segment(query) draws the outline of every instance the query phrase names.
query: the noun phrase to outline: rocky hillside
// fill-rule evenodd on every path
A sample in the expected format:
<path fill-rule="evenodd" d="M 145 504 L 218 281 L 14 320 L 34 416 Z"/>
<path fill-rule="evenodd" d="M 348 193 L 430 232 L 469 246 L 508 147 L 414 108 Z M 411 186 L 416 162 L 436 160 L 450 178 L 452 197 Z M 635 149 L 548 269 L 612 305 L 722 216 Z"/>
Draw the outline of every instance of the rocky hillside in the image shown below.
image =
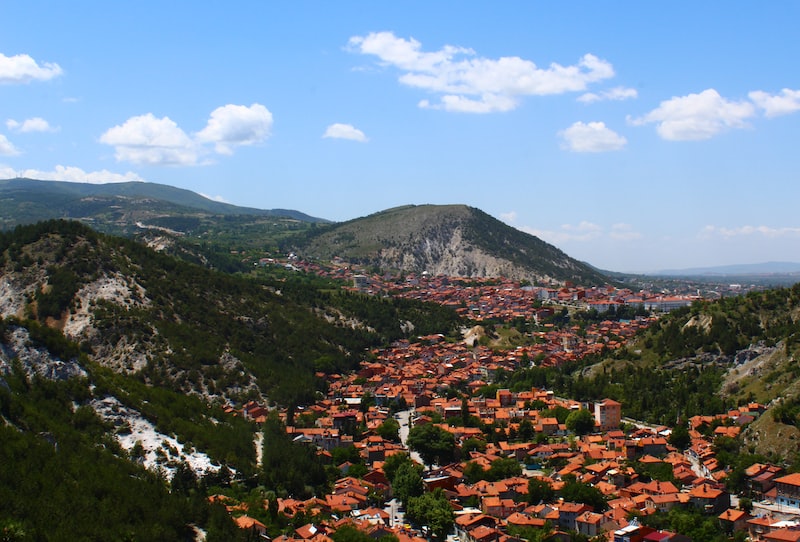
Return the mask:
<path fill-rule="evenodd" d="M 445 332 L 456 325 L 455 313 L 436 306 L 400 301 L 394 303 L 339 292 L 334 284 L 315 284 L 312 277 L 246 278 L 213 271 L 178 260 L 130 240 L 102 235 L 76 222 L 55 221 L 22 227 L 0 237 L 0 317 L 26 327 L 36 325 L 80 346 L 91 361 L 119 373 L 135 375 L 141 380 L 209 398 L 238 398 L 266 394 L 284 404 L 299 404 L 313 396 L 316 385 L 313 374 L 319 370 L 333 372 L 355 367 L 368 347 L 403 337 L 405 333 Z"/>
<path fill-rule="evenodd" d="M 555 247 L 535 237 L 510 227 L 477 209 L 462 205 L 443 206 L 423 205 L 399 207 L 347 222 L 314 229 L 293 247 L 304 256 L 329 260 L 336 257 L 384 269 L 439 275 L 470 277 L 504 276 L 537 283 L 546 282 L 562 283 L 566 281 L 589 285 L 607 283 L 608 279 L 591 266 L 571 258 Z"/>
<path fill-rule="evenodd" d="M 44 497 L 64 517 L 99 508 L 94 495 L 105 495 L 124 511 L 148 509 L 140 518 L 158 518 L 158 510 L 171 510 L 178 515 L 162 520 L 182 532 L 188 517 L 199 524 L 208 521 L 204 493 L 194 515 L 179 511 L 186 502 L 166 491 L 165 480 L 193 485 L 200 476 L 210 485 L 253 476 L 259 466 L 256 452 L 262 448 L 253 423 L 229 412 L 224 407 L 254 399 L 266 405 L 287 407 L 290 418 L 297 407 L 311 403 L 328 382 L 320 376 L 355 369 L 373 347 L 416 334 L 455 333 L 460 323 L 454 310 L 410 300 L 391 300 L 347 292 L 337 283 L 299 272 L 270 275 L 267 269 L 252 270 L 248 276 L 236 276 L 191 264 L 128 239 L 101 234 L 75 221 L 48 221 L 0 233 L 0 443 L 0 502 L 24 502 L 14 516 L 38 517 Z M 149 525 L 138 520 L 130 532 L 148 532 L 131 538 L 144 540 L 191 539 L 149 533 Z M 124 539 L 115 531 L 130 522 L 126 515 L 102 526 L 115 532 L 90 537 L 99 540 Z M 59 526 L 62 532 L 87 532 L 93 525 Z M 91 504 L 69 500 L 74 487 Z M 40 490 L 51 483 L 64 490 L 43 495 Z M 44 464 L 53 466 L 48 472 L 39 472 Z M 5 511 L 0 505 L 0 532 Z"/>

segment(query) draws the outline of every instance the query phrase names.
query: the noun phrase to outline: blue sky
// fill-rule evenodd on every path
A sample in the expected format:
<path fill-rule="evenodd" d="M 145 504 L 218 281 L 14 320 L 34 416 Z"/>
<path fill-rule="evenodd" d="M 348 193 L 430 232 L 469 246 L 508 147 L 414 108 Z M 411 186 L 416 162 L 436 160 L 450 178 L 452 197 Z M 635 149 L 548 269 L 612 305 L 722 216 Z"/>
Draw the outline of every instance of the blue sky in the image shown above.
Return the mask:
<path fill-rule="evenodd" d="M 293 209 L 339 222 L 404 204 L 469 204 L 555 245 L 572 256 L 609 270 L 646 272 L 660 269 L 774 261 L 800 261 L 800 151 L 799 3 L 794 1 L 752 2 L 366 2 L 51 2 L 8 0 L 0 6 L 0 179 L 18 176 L 88 182 L 143 180 L 186 188 L 236 205 Z"/>

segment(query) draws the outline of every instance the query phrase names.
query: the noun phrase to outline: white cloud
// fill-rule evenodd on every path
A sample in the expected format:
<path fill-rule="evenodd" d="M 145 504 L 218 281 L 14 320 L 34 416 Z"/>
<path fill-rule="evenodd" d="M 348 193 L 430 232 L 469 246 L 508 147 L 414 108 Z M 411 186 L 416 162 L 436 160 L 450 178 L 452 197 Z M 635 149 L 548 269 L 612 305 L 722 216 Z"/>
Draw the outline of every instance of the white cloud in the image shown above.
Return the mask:
<path fill-rule="evenodd" d="M 21 177 L 40 180 L 79 182 L 93 184 L 100 184 L 120 182 L 129 182 L 133 181 L 142 182 L 145 180 L 132 172 L 127 172 L 123 174 L 116 173 L 105 170 L 91 172 L 87 172 L 78 167 L 57 165 L 53 171 L 44 171 L 32 169 L 28 169 L 20 171 L 13 171 L 12 177 Z"/>
<path fill-rule="evenodd" d="M 564 224 L 557 230 L 546 230 L 529 227 L 523 227 L 521 230 L 536 236 L 549 243 L 556 245 L 567 242 L 574 241 L 579 241 L 584 242 L 594 240 L 603 235 L 603 227 L 585 220 L 576 225 Z"/>
<path fill-rule="evenodd" d="M 344 139 L 362 142 L 369 141 L 362 131 L 349 124 L 336 123 L 327 127 L 325 132 L 322 137 L 325 138 Z"/>
<path fill-rule="evenodd" d="M 44 119 L 40 117 L 33 117 L 35 118 L 26 119 L 22 122 L 12 119 L 8 119 L 6 122 L 6 126 L 11 130 L 24 133 L 35 132 L 54 132 L 59 129 L 53 127 Z"/>
<path fill-rule="evenodd" d="M 421 100 L 418 105 L 421 108 L 444 110 L 450 112 L 481 113 L 504 112 L 512 110 L 516 108 L 518 103 L 515 99 L 505 96 L 490 94 L 484 94 L 478 100 L 456 95 L 443 95 L 440 100 L 441 103 L 431 104 L 429 100 Z"/>
<path fill-rule="evenodd" d="M 699 239 L 708 239 L 719 238 L 728 239 L 736 237 L 748 237 L 757 236 L 765 238 L 777 238 L 800 237 L 800 227 L 781 227 L 777 228 L 763 225 L 757 226 L 746 225 L 730 228 L 710 225 L 706 225 L 698 234 Z"/>
<path fill-rule="evenodd" d="M 755 109 L 752 103 L 746 101 L 736 102 L 725 99 L 714 89 L 706 89 L 700 93 L 679 97 L 674 97 L 661 103 L 659 107 L 641 117 L 627 119 L 634 125 L 640 126 L 651 123 L 657 123 L 657 132 L 663 139 L 676 141 L 708 139 L 728 128 L 742 128 L 748 125 L 745 120 L 755 115 Z"/>
<path fill-rule="evenodd" d="M 169 117 L 157 118 L 151 113 L 130 118 L 121 125 L 114 126 L 101 135 L 100 142 L 115 147 L 115 156 L 118 161 L 127 161 L 138 164 L 159 165 L 197 165 L 201 156 L 209 152 L 202 144 L 211 143 L 218 154 L 232 155 L 234 147 L 258 144 L 269 137 L 273 121 L 271 112 L 263 105 L 255 104 L 247 106 L 229 104 L 215 109 L 211 114 L 205 128 L 191 137 L 173 121 Z"/>
<path fill-rule="evenodd" d="M 615 88 L 597 93 L 586 93 L 577 98 L 578 102 L 589 103 L 611 100 L 612 101 L 620 101 L 637 98 L 638 97 L 638 93 L 636 89 L 623 87 L 615 87 Z"/>
<path fill-rule="evenodd" d="M 63 72 L 59 65 L 54 63 L 46 63 L 39 65 L 33 58 L 26 54 L 21 54 L 10 57 L 0 53 L 0 84 L 15 84 L 28 83 L 36 80 L 41 81 L 45 81 L 61 75 Z"/>
<path fill-rule="evenodd" d="M 766 117 L 774 117 L 789 114 L 800 110 L 800 90 L 794 90 L 784 88 L 779 95 L 771 95 L 763 91 L 752 91 L 747 95 L 759 108 L 763 109 Z"/>
<path fill-rule="evenodd" d="M 589 84 L 613 77 L 614 71 L 611 64 L 590 54 L 584 55 L 575 65 L 565 66 L 552 62 L 547 68 L 539 68 L 533 62 L 517 57 L 481 58 L 471 49 L 447 45 L 438 51 L 424 52 L 418 40 L 398 38 L 391 32 L 379 32 L 349 38 L 348 49 L 362 54 L 376 56 L 382 65 L 394 67 L 402 71 L 399 81 L 403 84 L 441 95 L 439 104 L 422 99 L 419 106 L 458 112 L 485 113 L 510 110 L 517 107 L 519 97 L 584 91 Z"/>
<path fill-rule="evenodd" d="M 20 154 L 20 152 L 4 135 L 0 134 L 0 155 L 7 156 L 14 156 Z"/>
<path fill-rule="evenodd" d="M 193 165 L 197 163 L 200 150 L 194 141 L 173 121 L 167 117 L 159 119 L 150 113 L 130 118 L 124 123 L 113 127 L 104 133 L 100 138 L 100 142 L 115 147 L 115 156 L 118 161 L 127 161 L 138 164 L 161 165 Z"/>
<path fill-rule="evenodd" d="M 561 147 L 565 150 L 569 150 L 575 152 L 603 152 L 620 150 L 625 146 L 627 142 L 626 138 L 607 128 L 603 122 L 594 122 L 584 123 L 579 121 L 575 123 L 568 128 L 558 133 L 563 141 Z"/>
<path fill-rule="evenodd" d="M 229 104 L 215 109 L 211 114 L 206 127 L 196 134 L 197 141 L 204 143 L 214 143 L 216 152 L 227 155 L 233 154 L 232 147 L 257 144 L 269 138 L 273 122 L 273 117 L 271 112 L 261 104 L 256 103 L 248 106 Z"/>

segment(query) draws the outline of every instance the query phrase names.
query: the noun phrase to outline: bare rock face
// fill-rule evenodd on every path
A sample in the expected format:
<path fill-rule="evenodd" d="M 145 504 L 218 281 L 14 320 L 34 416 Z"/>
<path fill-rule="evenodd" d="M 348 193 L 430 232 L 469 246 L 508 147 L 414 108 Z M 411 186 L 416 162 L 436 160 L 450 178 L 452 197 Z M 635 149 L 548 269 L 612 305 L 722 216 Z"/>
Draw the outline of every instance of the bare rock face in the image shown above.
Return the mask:
<path fill-rule="evenodd" d="M 513 228 L 479 210 L 462 205 L 423 205 L 395 208 L 324 229 L 296 248 L 297 252 L 305 257 L 327 260 L 337 258 L 386 269 L 417 273 L 426 272 L 432 275 L 467 277 L 503 277 L 534 282 L 559 283 L 574 281 L 583 284 L 600 284 L 608 281 L 600 272 L 583 263 L 571 258 L 555 247 L 531 235 Z"/>
<path fill-rule="evenodd" d="M 87 342 L 94 347 L 96 361 L 117 371 L 132 373 L 144 368 L 147 362 L 147 345 L 139 342 L 129 341 L 127 337 L 123 336 L 113 344 L 104 341 L 101 333 L 94 327 L 92 312 L 97 303 L 103 302 L 116 305 L 126 310 L 148 306 L 150 302 L 144 289 L 138 284 L 130 282 L 120 275 L 104 275 L 84 286 L 77 292 L 72 310 L 67 314 L 62 330 L 68 339 L 78 342 Z"/>
<path fill-rule="evenodd" d="M 29 377 L 36 375 L 53 380 L 63 380 L 75 377 L 84 377 L 88 375 L 76 359 L 64 360 L 54 357 L 46 348 L 33 346 L 29 332 L 23 328 L 11 328 L 7 334 L 7 344 L 0 344 L 0 374 L 8 374 L 11 370 L 16 359 Z"/>
<path fill-rule="evenodd" d="M 422 269 L 435 276 L 476 277 L 507 277 L 513 280 L 549 280 L 553 277 L 534 272 L 529 268 L 516 265 L 510 261 L 492 255 L 468 242 L 464 237 L 462 228 L 456 227 L 450 232 L 443 232 L 444 234 L 423 238 L 413 245 L 387 247 L 379 251 L 378 258 L 380 266 L 389 268 L 396 267 L 410 271 Z"/>
<path fill-rule="evenodd" d="M 20 287 L 8 276 L 0 277 L 0 315 L 4 318 L 11 316 L 22 316 L 26 302 L 24 289 Z"/>
<path fill-rule="evenodd" d="M 142 287 L 137 284 L 129 285 L 122 276 L 103 276 L 81 288 L 76 295 L 75 308 L 68 316 L 63 328 L 64 335 L 73 340 L 79 340 L 91 332 L 91 307 L 99 301 L 106 301 L 128 307 L 147 306 L 149 302 Z"/>

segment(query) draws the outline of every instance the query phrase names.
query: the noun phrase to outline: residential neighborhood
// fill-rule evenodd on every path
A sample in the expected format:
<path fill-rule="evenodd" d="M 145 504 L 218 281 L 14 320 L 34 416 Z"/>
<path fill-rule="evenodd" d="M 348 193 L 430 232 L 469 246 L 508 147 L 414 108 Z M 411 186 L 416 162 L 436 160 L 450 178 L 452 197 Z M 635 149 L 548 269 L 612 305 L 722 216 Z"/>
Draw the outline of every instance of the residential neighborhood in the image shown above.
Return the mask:
<path fill-rule="evenodd" d="M 544 325 L 533 344 L 499 351 L 475 341 L 449 341 L 442 335 L 425 336 L 375 350 L 354 374 L 329 376 L 328 395 L 294 413 L 280 412 L 289 437 L 314 448 L 320 461 L 331 466 L 333 449 L 354 446 L 365 468 L 359 476 L 351 476 L 352 462 L 334 466 L 342 473 L 331 494 L 302 501 L 278 497 L 277 507 L 284 515 L 316 519 L 283 539 L 324 541 L 343 525 L 351 525 L 375 539 L 391 534 L 401 541 L 431 538 L 426 526 L 406 522 L 384 466 L 393 455 L 407 455 L 419 464 L 425 461 L 406 440 L 417 429 L 426 425 L 451 435 L 454 446 L 448 462 L 425 462 L 422 477 L 425 491 L 446 498 L 455 519 L 447 538 L 464 542 L 516 542 L 538 531 L 546 540 L 690 541 L 683 533 L 648 526 L 648 518 L 682 509 L 713 520 L 715 527 L 729 534 L 732 540 L 800 540 L 800 478 L 772 464 L 753 464 L 745 473 L 746 497 L 730 493 L 725 483 L 730 472 L 716 460 L 715 438 L 735 438 L 745 425 L 761 416 L 766 406 L 753 403 L 728 412 L 693 417 L 684 423 L 688 438 L 679 449 L 672 438 L 673 428 L 634 423 L 625 419 L 625 405 L 610 398 L 590 403 L 558 397 L 551 391 L 535 388 L 514 391 L 491 386 L 498 372 L 533 366 L 556 367 L 594 353 L 614 351 L 655 320 L 653 316 L 624 320 L 603 320 L 583 328 Z M 460 287 L 445 278 L 419 280 L 401 294 L 452 305 L 475 320 L 547 319 L 556 309 L 542 302 L 578 303 L 601 314 L 617 304 L 647 305 L 653 311 L 667 311 L 689 301 L 604 289 L 563 288 L 558 290 L 527 288 L 508 282 Z M 241 528 L 262 532 L 264 527 L 236 502 L 227 506 Z M 255 421 L 269 411 L 253 402 L 240 410 Z M 590 427 L 577 431 L 569 419 L 580 412 L 590 418 Z M 399 427 L 395 438 L 380 436 L 382 426 L 393 419 Z M 596 499 L 568 500 L 575 488 L 600 496 Z M 496 478 L 488 473 L 511 464 L 511 475 Z M 537 495 L 545 487 L 547 498 Z"/>

